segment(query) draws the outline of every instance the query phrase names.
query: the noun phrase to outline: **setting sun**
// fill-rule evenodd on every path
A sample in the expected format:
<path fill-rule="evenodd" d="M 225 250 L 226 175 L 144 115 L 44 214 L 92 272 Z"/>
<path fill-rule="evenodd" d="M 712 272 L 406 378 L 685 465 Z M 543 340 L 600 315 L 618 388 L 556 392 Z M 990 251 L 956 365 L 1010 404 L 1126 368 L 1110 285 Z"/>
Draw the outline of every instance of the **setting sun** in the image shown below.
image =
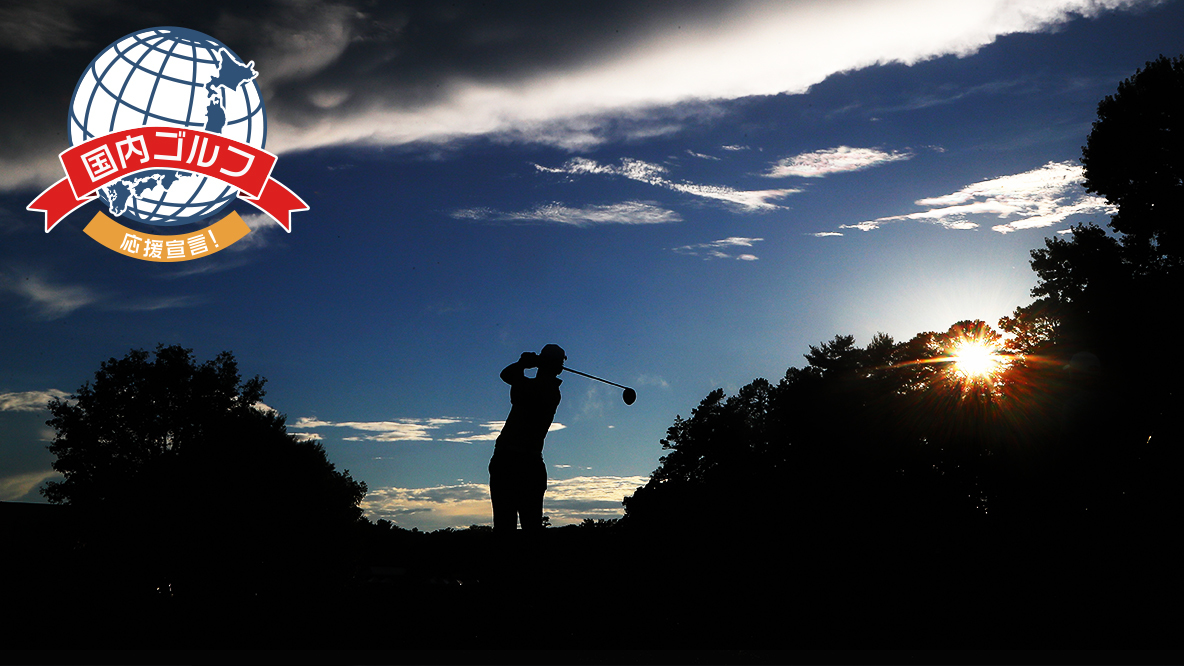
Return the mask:
<path fill-rule="evenodd" d="M 960 344 L 953 350 L 951 357 L 954 362 L 954 371 L 969 379 L 977 379 L 988 378 L 999 369 L 1002 359 L 997 353 L 998 349 L 995 345 L 981 341 L 967 341 Z"/>

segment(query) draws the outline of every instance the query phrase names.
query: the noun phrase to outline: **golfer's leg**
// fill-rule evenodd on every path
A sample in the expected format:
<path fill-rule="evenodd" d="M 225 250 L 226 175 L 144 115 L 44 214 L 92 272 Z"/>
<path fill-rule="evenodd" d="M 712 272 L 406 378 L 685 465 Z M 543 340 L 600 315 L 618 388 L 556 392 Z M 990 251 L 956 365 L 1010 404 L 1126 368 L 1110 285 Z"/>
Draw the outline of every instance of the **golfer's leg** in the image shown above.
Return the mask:
<path fill-rule="evenodd" d="M 521 486 L 521 510 L 523 529 L 542 530 L 543 501 L 547 485 L 546 465 L 541 459 L 536 463 L 525 465 L 522 471 Z M 526 528 L 529 523 L 530 528 Z"/>
<path fill-rule="evenodd" d="M 496 455 L 491 461 L 489 466 L 490 482 L 490 492 L 494 523 L 494 531 L 500 533 L 507 533 L 515 531 L 517 520 L 517 512 L 515 504 L 515 490 L 513 486 L 514 478 L 507 478 L 504 461 L 499 461 Z"/>

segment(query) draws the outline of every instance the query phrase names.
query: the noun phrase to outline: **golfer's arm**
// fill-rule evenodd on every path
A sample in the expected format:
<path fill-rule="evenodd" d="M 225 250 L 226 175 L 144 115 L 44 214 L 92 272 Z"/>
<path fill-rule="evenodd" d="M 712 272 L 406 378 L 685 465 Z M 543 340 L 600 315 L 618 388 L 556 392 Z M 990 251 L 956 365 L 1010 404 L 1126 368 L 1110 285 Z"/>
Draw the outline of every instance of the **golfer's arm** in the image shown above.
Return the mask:
<path fill-rule="evenodd" d="M 499 377 L 506 383 L 511 385 L 525 378 L 524 372 L 525 367 L 520 360 L 505 367 Z"/>

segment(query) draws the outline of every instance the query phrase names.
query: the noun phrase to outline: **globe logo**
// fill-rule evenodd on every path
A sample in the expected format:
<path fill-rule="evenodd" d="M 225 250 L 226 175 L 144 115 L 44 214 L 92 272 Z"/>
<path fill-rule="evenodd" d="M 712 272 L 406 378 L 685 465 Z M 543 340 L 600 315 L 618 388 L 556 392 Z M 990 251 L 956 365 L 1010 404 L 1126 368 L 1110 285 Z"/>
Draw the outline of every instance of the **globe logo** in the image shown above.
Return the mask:
<path fill-rule="evenodd" d="M 194 30 L 174 27 L 159 27 L 130 34 L 107 47 L 91 62 L 75 88 L 69 111 L 69 139 L 72 146 L 115 132 L 149 126 L 216 133 L 262 150 L 266 136 L 266 118 L 253 61 L 245 63 L 220 41 Z M 95 193 L 114 215 L 156 226 L 173 226 L 197 222 L 215 215 L 234 202 L 240 190 L 212 176 L 172 169 L 148 169 L 125 176 L 98 189 Z"/>

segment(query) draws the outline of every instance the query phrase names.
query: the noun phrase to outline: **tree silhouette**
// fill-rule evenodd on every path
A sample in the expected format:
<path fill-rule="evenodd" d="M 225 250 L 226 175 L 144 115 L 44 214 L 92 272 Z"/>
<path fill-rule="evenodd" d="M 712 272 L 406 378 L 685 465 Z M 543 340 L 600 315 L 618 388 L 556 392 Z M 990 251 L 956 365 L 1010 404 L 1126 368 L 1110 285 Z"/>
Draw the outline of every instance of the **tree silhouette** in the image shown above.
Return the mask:
<path fill-rule="evenodd" d="M 1104 98 L 1098 105 L 1098 117 L 1083 149 L 1082 162 L 1085 168 L 1085 185 L 1088 191 L 1100 194 L 1118 209 L 1111 222 L 1111 228 L 1125 236 L 1124 243 L 1137 264 L 1151 267 L 1166 261 L 1177 268 L 1184 248 L 1184 126 L 1184 110 L 1178 101 L 1184 93 L 1184 57 L 1168 58 L 1161 56 L 1119 84 L 1117 92 Z"/>
<path fill-rule="evenodd" d="M 299 579 L 302 588 L 341 574 L 348 559 L 349 535 L 359 520 L 366 485 L 335 469 L 318 442 L 287 435 L 283 416 L 262 406 L 264 380 L 258 377 L 243 381 L 229 351 L 199 365 L 187 348 L 160 345 L 153 356 L 140 349 L 102 363 L 94 378 L 69 398 L 52 400 L 49 405 L 56 436 L 49 448 L 57 457 L 53 466 L 65 479 L 49 483 L 42 493 L 52 502 L 68 505 L 84 516 L 88 530 L 81 540 L 96 559 L 136 580 L 125 585 L 198 594 L 271 594 Z"/>
<path fill-rule="evenodd" d="M 1103 196 L 1117 209 L 1106 230 L 1093 225 L 1073 227 L 1071 239 L 1048 239 L 1044 248 L 1032 251 L 1032 266 L 1039 280 L 1032 293 L 1038 300 L 1029 307 L 1055 319 L 1056 334 L 1040 353 L 1066 368 L 1060 439 L 1063 449 L 1075 451 L 1080 493 L 1112 506 L 1141 506 L 1140 519 L 1154 521 L 1181 513 L 1180 503 L 1167 489 L 1171 487 L 1168 471 L 1184 465 L 1184 452 L 1180 452 L 1176 378 L 1184 369 L 1184 361 L 1175 353 L 1147 353 L 1159 333 L 1176 328 L 1174 304 L 1184 279 L 1184 112 L 1176 100 L 1184 93 L 1184 58 L 1159 57 L 1119 84 L 1118 91 L 1099 102 L 1097 119 L 1082 151 L 1086 189 Z"/>

